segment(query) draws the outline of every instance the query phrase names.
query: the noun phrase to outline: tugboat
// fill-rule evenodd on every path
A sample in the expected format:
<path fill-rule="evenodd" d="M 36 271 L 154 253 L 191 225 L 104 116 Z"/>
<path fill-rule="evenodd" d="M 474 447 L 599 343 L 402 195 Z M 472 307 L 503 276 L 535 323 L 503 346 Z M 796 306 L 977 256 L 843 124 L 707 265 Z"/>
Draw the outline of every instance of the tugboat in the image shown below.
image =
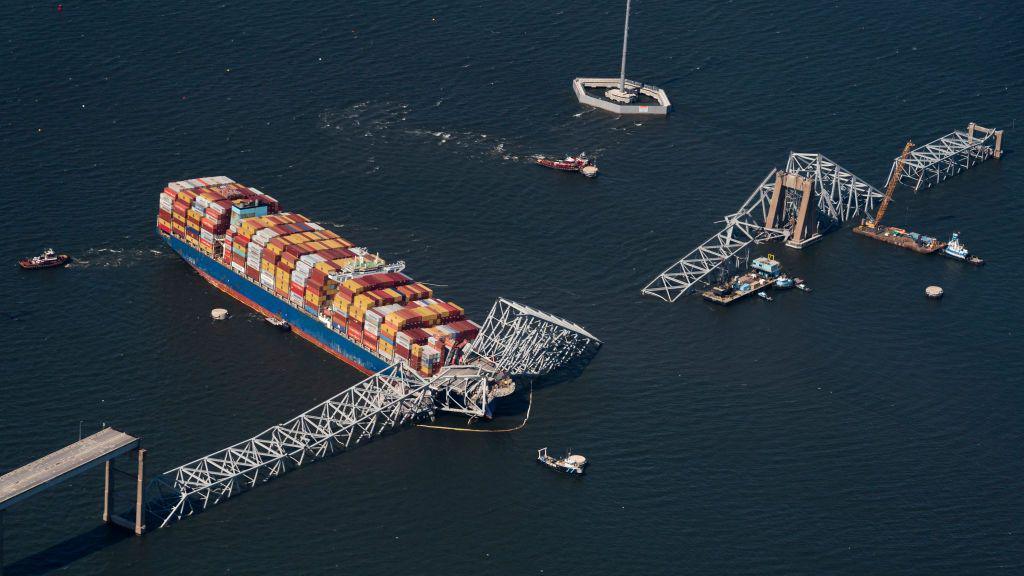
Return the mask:
<path fill-rule="evenodd" d="M 70 256 L 63 254 L 55 254 L 54 249 L 46 249 L 41 255 L 19 260 L 19 265 L 24 269 L 38 269 L 65 266 L 71 260 Z"/>
<path fill-rule="evenodd" d="M 577 156 L 567 156 L 562 160 L 556 160 L 539 154 L 536 158 L 537 164 L 558 170 L 574 172 L 578 172 L 589 178 L 595 177 L 598 173 L 597 165 L 583 153 L 581 153 Z"/>
<path fill-rule="evenodd" d="M 984 264 L 984 260 L 970 253 L 964 244 L 960 241 L 959 232 L 954 232 L 950 240 L 942 252 L 944 256 L 959 260 L 964 261 L 976 266 L 980 266 Z"/>
<path fill-rule="evenodd" d="M 775 281 L 774 285 L 776 289 L 789 289 L 794 287 L 795 283 L 793 279 L 789 277 L 782 273 Z"/>
<path fill-rule="evenodd" d="M 286 332 L 291 330 L 291 327 L 289 323 L 281 318 L 270 316 L 266 316 L 265 321 L 269 324 L 277 328 L 282 331 Z"/>
<path fill-rule="evenodd" d="M 559 471 L 571 474 L 583 474 L 587 461 L 584 456 L 567 452 L 566 457 L 560 459 L 549 456 L 547 452 L 547 446 L 538 450 L 537 460 L 541 463 L 549 467 Z"/>

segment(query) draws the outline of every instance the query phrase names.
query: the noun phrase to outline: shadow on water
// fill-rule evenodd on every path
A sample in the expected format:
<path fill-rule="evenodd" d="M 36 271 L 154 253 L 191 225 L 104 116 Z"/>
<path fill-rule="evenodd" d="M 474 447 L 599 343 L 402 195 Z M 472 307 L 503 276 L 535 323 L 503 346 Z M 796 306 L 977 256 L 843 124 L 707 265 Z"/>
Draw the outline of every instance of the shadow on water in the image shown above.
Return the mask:
<path fill-rule="evenodd" d="M 43 574 L 62 569 L 75 562 L 103 549 L 134 537 L 129 532 L 104 524 L 65 540 L 41 551 L 11 563 L 6 564 L 3 568 L 3 575 L 8 576 L 34 575 Z"/>
<path fill-rule="evenodd" d="M 517 384 L 516 391 L 508 397 L 497 400 L 495 404 L 495 411 L 497 415 L 504 417 L 525 415 L 530 406 L 530 390 L 536 391 L 566 383 L 579 378 L 590 363 L 600 350 L 600 346 L 590 346 L 583 354 L 549 374 L 533 378 L 531 384 L 531 379 L 526 377 L 517 378 Z"/>

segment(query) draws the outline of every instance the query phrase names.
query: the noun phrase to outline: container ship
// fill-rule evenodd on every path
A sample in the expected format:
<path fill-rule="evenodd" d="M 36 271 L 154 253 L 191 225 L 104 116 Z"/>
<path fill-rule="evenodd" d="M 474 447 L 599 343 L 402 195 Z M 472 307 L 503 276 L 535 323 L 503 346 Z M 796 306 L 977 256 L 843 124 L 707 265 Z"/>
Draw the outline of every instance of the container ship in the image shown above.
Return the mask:
<path fill-rule="evenodd" d="M 289 322 L 293 332 L 368 375 L 401 362 L 425 377 L 433 376 L 442 366 L 459 363 L 466 345 L 478 335 L 481 326 L 465 318 L 462 307 L 434 296 L 432 289 L 402 273 L 403 262 L 391 263 L 301 215 L 281 210 L 278 201 L 254 188 L 243 185 L 221 175 L 168 183 L 160 195 L 157 228 L 164 241 L 210 283 L 261 314 Z"/>

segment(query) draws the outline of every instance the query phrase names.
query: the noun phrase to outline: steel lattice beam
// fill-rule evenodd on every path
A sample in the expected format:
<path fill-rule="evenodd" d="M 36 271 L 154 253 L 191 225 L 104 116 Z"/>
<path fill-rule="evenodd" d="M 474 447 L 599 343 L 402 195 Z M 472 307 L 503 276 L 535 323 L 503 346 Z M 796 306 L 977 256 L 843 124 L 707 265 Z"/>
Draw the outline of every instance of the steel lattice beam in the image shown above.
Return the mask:
<path fill-rule="evenodd" d="M 159 475 L 149 483 L 146 512 L 159 528 L 203 510 L 308 462 L 348 448 L 438 410 L 473 416 L 487 416 L 491 399 L 514 392 L 514 383 L 509 376 L 534 376 L 548 373 L 600 347 L 600 341 L 579 326 L 561 318 L 501 298 L 494 304 L 477 338 L 463 357 L 465 364 L 446 366 L 428 381 L 401 363 L 388 367 L 288 421 L 268 429 L 254 437 Z"/>
<path fill-rule="evenodd" d="M 305 463 L 347 448 L 433 412 L 433 392 L 428 383 L 412 371 L 396 364 L 375 374 L 287 422 L 270 428 L 254 437 L 164 473 L 150 482 L 147 514 L 158 519 L 160 527 L 205 509 Z"/>
<path fill-rule="evenodd" d="M 900 178 L 900 183 L 916 191 L 933 186 L 994 156 L 999 156 L 1002 131 L 984 128 L 971 123 L 966 131 L 956 130 L 950 133 L 911 151 L 906 160 Z M 896 157 L 890 170 L 890 178 L 898 160 Z"/>
<path fill-rule="evenodd" d="M 438 410 L 471 416 L 483 416 L 488 414 L 488 406 L 493 396 L 491 392 L 492 385 L 498 377 L 498 373 L 489 363 L 445 366 L 431 379 L 430 385 L 434 392 L 434 399 Z"/>
<path fill-rule="evenodd" d="M 641 293 L 672 302 L 707 282 L 709 275 L 752 244 L 790 238 L 793 224 L 785 222 L 781 228 L 770 228 L 765 225 L 777 170 L 772 170 L 748 198 L 738 211 L 725 217 L 724 228 L 667 269 L 645 286 Z M 812 180 L 819 216 L 826 228 L 838 225 L 868 211 L 883 194 L 821 154 L 791 153 L 787 162 L 786 172 Z M 787 194 L 784 210 L 785 214 L 793 215 L 797 208 L 797 198 Z"/>
<path fill-rule="evenodd" d="M 536 376 L 546 374 L 600 347 L 601 341 L 580 326 L 566 320 L 499 297 L 493 306 L 478 335 L 473 342 L 467 356 L 491 363 L 499 370 L 514 376 Z"/>

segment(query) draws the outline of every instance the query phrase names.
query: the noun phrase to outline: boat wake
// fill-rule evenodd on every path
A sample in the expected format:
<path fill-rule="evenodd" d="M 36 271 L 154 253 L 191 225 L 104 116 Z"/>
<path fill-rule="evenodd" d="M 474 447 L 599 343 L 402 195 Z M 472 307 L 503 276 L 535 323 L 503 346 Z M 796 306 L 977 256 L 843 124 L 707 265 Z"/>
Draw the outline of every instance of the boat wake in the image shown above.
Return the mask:
<path fill-rule="evenodd" d="M 532 164 L 541 153 L 530 150 L 532 145 L 492 133 L 444 128 L 413 127 L 409 121 L 412 110 L 408 104 L 389 101 L 380 102 L 362 101 L 341 110 L 325 110 L 320 113 L 318 128 L 351 139 L 352 144 L 358 145 L 365 155 L 367 175 L 380 172 L 384 163 L 378 158 L 386 153 L 375 154 L 372 150 L 376 147 L 391 149 L 401 142 L 415 142 L 441 148 L 462 158 L 480 161 L 495 161 Z M 584 110 L 572 115 L 576 118 L 592 112 L 592 110 Z"/>
<path fill-rule="evenodd" d="M 67 268 L 73 269 L 100 268 L 126 268 L 135 266 L 158 259 L 172 259 L 177 258 L 175 254 L 150 248 L 125 248 L 102 247 L 98 248 L 90 248 L 78 254 L 72 254 L 72 259 Z"/>

